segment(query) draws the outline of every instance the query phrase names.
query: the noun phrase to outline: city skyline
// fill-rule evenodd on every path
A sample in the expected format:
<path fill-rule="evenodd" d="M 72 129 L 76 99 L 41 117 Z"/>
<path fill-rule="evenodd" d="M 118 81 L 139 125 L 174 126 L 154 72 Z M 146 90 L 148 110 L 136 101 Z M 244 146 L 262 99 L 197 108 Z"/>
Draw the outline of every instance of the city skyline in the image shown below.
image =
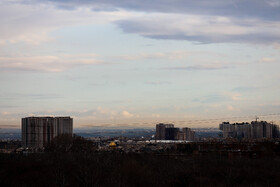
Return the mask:
<path fill-rule="evenodd" d="M 0 116 L 0 127 L 20 127 L 21 117 L 32 116 L 71 116 L 74 120 L 74 128 L 104 125 L 121 126 L 121 124 L 136 127 L 152 127 L 159 122 L 186 121 L 201 120 L 196 127 L 216 127 L 224 120 L 219 120 L 209 124 L 200 122 L 206 119 L 223 119 L 234 122 L 231 117 L 240 117 L 242 121 L 252 121 L 255 115 L 259 115 L 262 120 L 274 120 L 276 124 L 280 122 L 279 75 L 280 61 L 280 0 L 253 1 L 255 0 L 203 1 L 195 2 L 187 0 L 170 1 L 156 0 L 151 2 L 137 0 L 127 1 L 121 0 L 117 1 L 107 0 L 103 1 L 73 0 L 68 1 L 50 0 L 46 1 L 34 0 L 18 0 L 12 1 L 2 0 L 0 4 Z M 185 125 L 176 123 L 176 127 Z M 273 116 L 267 114 L 279 114 Z"/>

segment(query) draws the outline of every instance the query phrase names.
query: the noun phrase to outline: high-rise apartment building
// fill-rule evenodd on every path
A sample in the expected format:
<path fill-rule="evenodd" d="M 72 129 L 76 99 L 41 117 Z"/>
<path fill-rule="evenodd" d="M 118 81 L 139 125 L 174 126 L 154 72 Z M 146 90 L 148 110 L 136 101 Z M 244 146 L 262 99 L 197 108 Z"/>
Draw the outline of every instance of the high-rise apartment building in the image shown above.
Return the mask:
<path fill-rule="evenodd" d="M 41 148 L 45 146 L 51 142 L 56 136 L 63 134 L 67 134 L 72 135 L 73 133 L 73 119 L 70 117 L 25 117 L 27 118 L 22 118 L 22 146 L 25 147 Z"/>
<path fill-rule="evenodd" d="M 185 127 L 187 128 L 182 128 L 183 136 L 184 136 L 183 139 L 178 138 L 180 139 L 177 140 L 182 140 L 193 141 L 194 139 L 195 132 L 191 130 L 192 129 Z"/>
<path fill-rule="evenodd" d="M 182 140 L 193 141 L 194 139 L 194 131 L 193 131 L 189 128 L 183 128 L 181 131 L 179 128 L 175 128 L 173 124 L 165 124 L 161 123 L 156 125 L 156 140 Z"/>
<path fill-rule="evenodd" d="M 177 140 L 177 135 L 180 130 L 179 128 L 173 128 L 175 127 L 171 128 L 166 128 L 165 131 L 165 139 L 168 140 Z"/>
<path fill-rule="evenodd" d="M 165 140 L 166 133 L 166 129 L 170 128 L 174 128 L 174 125 L 172 124 L 166 124 L 160 123 L 156 125 L 156 139 L 159 140 Z"/>
<path fill-rule="evenodd" d="M 228 137 L 237 138 L 249 138 L 253 139 L 264 138 L 278 138 L 279 136 L 279 129 L 277 125 L 269 123 L 265 121 L 252 121 L 251 123 L 245 122 L 247 123 L 235 123 L 231 124 L 228 122 L 224 122 L 220 124 L 220 128 L 223 132 L 223 138 L 230 138 Z"/>

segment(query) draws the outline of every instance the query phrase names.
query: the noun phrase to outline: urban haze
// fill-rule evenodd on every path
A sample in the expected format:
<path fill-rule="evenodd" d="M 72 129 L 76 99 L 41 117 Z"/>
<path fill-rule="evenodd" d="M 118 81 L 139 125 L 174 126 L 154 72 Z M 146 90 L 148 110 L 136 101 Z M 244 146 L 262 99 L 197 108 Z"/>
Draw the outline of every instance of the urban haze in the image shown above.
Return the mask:
<path fill-rule="evenodd" d="M 137 0 L 12 0 L 1 0 L 0 7 L 0 186 L 279 186 L 280 150 L 280 85 L 280 0 L 203 0 L 199 1 L 183 0 L 153 0 L 149 1 Z"/>

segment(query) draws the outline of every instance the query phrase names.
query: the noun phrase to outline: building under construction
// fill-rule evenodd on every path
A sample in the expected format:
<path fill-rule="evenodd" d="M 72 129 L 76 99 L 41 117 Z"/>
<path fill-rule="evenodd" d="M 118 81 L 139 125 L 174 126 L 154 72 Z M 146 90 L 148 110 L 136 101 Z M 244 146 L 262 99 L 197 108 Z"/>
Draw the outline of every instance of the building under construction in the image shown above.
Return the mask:
<path fill-rule="evenodd" d="M 68 134 L 72 136 L 73 132 L 73 119 L 70 117 L 25 117 L 27 118 L 22 118 L 22 147 L 42 148 L 51 142 L 53 138 L 59 135 L 64 134 Z"/>

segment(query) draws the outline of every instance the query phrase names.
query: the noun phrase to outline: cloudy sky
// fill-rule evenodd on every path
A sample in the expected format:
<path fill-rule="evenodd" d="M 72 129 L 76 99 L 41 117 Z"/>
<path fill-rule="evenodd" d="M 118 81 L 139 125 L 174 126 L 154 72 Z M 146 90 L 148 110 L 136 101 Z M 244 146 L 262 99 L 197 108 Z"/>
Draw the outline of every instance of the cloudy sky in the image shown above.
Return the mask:
<path fill-rule="evenodd" d="M 280 0 L 204 0 L 198 1 L 186 0 L 42 0 L 0 0 L 0 127 L 20 127 L 20 119 L 26 116 L 39 115 L 69 115 L 74 117 L 74 127 L 105 126 L 110 124 L 114 126 L 129 125 L 134 127 L 153 126 L 155 122 L 176 122 L 187 123 L 191 126 L 218 126 L 219 121 L 210 124 L 192 121 L 198 120 L 240 117 L 280 113 Z M 280 120 L 278 116 L 270 116 L 267 120 Z"/>

